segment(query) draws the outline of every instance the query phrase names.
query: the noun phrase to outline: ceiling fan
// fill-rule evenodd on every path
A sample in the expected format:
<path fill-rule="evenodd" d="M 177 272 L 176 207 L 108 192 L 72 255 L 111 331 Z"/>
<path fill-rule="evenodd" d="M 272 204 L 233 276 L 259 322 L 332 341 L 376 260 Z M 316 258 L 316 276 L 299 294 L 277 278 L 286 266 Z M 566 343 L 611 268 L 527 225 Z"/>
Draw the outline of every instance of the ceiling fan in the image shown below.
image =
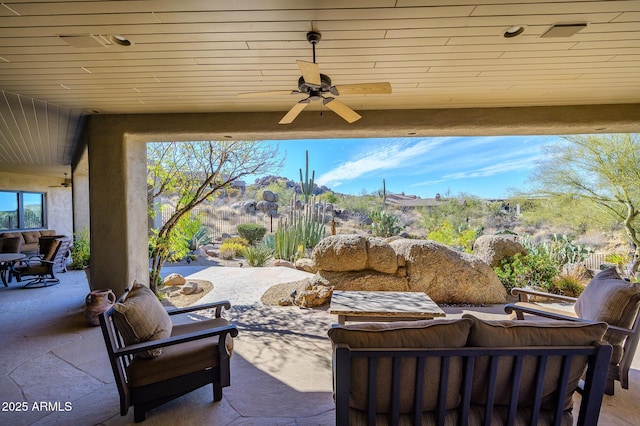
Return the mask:
<path fill-rule="evenodd" d="M 298 89 L 291 91 L 269 91 L 238 94 L 242 97 L 265 96 L 285 94 L 297 95 L 302 94 L 308 96 L 296 103 L 280 121 L 279 124 L 289 124 L 313 101 L 320 101 L 350 124 L 358 120 L 362 117 L 349 107 L 335 98 L 334 96 L 353 94 L 391 94 L 391 86 L 388 82 L 333 85 L 329 76 L 320 73 L 316 58 L 315 46 L 320 42 L 321 36 L 319 32 L 312 31 L 307 33 L 307 39 L 313 49 L 313 62 L 309 62 L 298 60 L 296 62 L 302 74 L 298 81 Z"/>
<path fill-rule="evenodd" d="M 58 185 L 50 186 L 48 186 L 53 188 L 58 187 L 62 187 L 67 188 L 72 186 L 72 180 L 71 178 L 67 178 L 67 173 L 64 173 L 64 180 Z"/>

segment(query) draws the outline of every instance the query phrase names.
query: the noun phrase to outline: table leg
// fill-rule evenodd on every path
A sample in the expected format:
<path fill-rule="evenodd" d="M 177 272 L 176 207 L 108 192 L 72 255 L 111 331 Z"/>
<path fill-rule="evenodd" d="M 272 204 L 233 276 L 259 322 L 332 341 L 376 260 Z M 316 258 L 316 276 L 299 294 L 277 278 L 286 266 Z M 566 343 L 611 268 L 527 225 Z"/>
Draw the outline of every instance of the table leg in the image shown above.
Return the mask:
<path fill-rule="evenodd" d="M 0 277 L 5 287 L 8 287 L 7 281 L 7 277 L 9 273 L 10 269 L 9 269 L 7 264 L 2 264 L 4 265 L 0 265 Z"/>
<path fill-rule="evenodd" d="M 345 325 L 345 315 L 338 315 L 338 324 L 341 325 Z"/>

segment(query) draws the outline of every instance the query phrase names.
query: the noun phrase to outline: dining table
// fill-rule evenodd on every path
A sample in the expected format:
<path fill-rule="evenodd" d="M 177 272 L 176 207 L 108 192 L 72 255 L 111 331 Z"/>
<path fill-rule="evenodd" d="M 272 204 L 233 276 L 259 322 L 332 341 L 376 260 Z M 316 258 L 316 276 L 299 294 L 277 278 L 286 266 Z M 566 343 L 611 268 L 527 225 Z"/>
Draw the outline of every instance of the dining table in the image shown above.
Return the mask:
<path fill-rule="evenodd" d="M 7 283 L 10 278 L 10 274 L 14 264 L 18 261 L 23 259 L 27 256 L 22 253 L 0 253 L 0 278 L 5 287 L 9 287 Z"/>

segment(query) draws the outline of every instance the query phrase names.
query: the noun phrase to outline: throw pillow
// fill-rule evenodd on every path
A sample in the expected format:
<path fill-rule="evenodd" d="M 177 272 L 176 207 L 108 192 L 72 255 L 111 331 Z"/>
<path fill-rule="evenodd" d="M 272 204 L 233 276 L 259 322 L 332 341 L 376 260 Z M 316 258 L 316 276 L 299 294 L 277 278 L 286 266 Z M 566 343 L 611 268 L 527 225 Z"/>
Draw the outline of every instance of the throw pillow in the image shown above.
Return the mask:
<path fill-rule="evenodd" d="M 149 288 L 134 281 L 132 288 L 123 302 L 119 302 L 114 305 L 114 322 L 122 336 L 125 344 L 128 345 L 167 338 L 171 336 L 172 323 L 169 315 L 156 296 Z M 140 358 L 156 358 L 163 352 L 160 348 L 137 354 Z"/>

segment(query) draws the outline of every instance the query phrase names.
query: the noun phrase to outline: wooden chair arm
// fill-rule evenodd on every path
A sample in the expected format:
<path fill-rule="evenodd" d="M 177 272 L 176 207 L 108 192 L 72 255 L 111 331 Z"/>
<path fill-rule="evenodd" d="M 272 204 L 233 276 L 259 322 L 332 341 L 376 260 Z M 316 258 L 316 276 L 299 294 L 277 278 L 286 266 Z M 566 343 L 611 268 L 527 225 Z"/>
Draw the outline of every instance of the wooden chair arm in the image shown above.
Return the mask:
<path fill-rule="evenodd" d="M 564 315 L 554 312 L 550 312 L 543 309 L 538 309 L 528 306 L 522 306 L 515 303 L 510 303 L 505 305 L 504 309 L 505 313 L 510 314 L 514 311 L 517 315 L 518 319 L 522 319 L 521 313 L 525 313 L 551 319 L 562 320 L 567 320 L 577 322 L 585 322 L 589 323 L 593 321 L 583 319 L 568 315 Z"/>
<path fill-rule="evenodd" d="M 229 310 L 231 306 L 230 302 L 226 300 L 223 301 L 220 301 L 204 304 L 186 307 L 182 308 L 172 309 L 167 311 L 169 315 L 175 315 L 187 313 L 202 310 L 216 308 L 216 318 L 220 318 L 221 316 L 222 309 Z"/>
<path fill-rule="evenodd" d="M 511 288 L 511 295 L 518 297 L 518 301 L 528 302 L 531 296 L 541 297 L 545 298 L 565 302 L 574 303 L 578 300 L 572 297 L 560 295 L 552 294 L 544 292 L 529 289 L 521 288 Z"/>
<path fill-rule="evenodd" d="M 114 355 L 120 357 L 150 350 L 179 344 L 187 342 L 215 336 L 222 336 L 229 334 L 233 337 L 238 336 L 238 330 L 236 325 L 230 324 L 224 326 L 212 328 L 207 330 L 203 330 L 177 336 L 130 345 L 114 350 Z"/>

